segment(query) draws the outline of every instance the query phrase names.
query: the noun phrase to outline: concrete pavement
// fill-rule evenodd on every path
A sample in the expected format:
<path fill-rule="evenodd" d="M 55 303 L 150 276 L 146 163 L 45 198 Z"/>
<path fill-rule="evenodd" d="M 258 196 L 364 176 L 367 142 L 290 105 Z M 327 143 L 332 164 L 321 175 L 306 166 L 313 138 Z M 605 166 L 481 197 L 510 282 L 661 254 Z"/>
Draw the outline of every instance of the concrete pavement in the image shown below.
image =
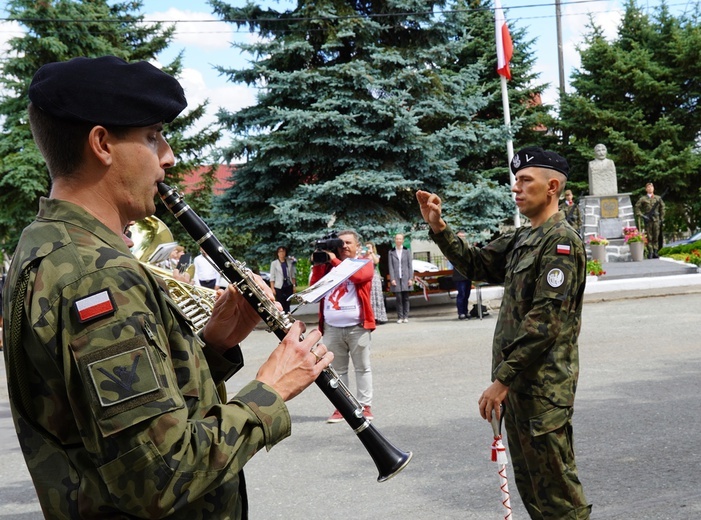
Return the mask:
<path fill-rule="evenodd" d="M 369 456 L 345 423 L 331 425 L 324 423 L 332 407 L 320 391 L 313 387 L 289 403 L 293 424 L 292 435 L 269 452 L 257 454 L 246 467 L 252 519 L 324 519 L 339 518 L 417 520 L 449 519 L 486 520 L 502 518 L 496 466 L 489 461 L 491 427 L 478 417 L 476 399 L 489 382 L 490 346 L 496 320 L 494 314 L 479 320 L 457 321 L 453 300 L 442 301 L 433 295 L 424 306 L 415 301 L 408 324 L 386 323 L 373 334 L 374 411 L 376 427 L 395 445 L 415 454 L 407 469 L 386 483 L 376 483 L 377 471 Z M 701 514 L 701 480 L 697 471 L 701 464 L 701 407 L 697 393 L 701 365 L 701 323 L 698 315 L 701 280 L 698 274 L 589 280 L 580 343 L 582 369 L 574 420 L 576 451 L 581 477 L 594 510 L 592 518 L 611 520 L 635 518 L 650 520 L 695 518 Z M 42 517 L 16 440 L 7 402 L 4 363 L 0 363 L 0 520 L 34 520 Z M 258 329 L 243 343 L 247 366 L 227 384 L 230 396 L 250 380 L 276 343 L 275 336 Z M 509 468 L 515 519 L 528 518 L 518 498 Z M 496 292 L 489 305 L 499 306 L 498 288 L 488 288 Z"/>

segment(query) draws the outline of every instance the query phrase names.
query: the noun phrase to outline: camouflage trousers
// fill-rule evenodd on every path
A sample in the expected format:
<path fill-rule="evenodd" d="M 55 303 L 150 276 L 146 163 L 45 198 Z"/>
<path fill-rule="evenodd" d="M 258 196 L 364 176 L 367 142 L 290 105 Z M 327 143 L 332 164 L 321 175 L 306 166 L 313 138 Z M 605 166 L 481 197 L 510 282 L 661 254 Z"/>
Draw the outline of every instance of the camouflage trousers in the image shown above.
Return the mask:
<path fill-rule="evenodd" d="M 645 233 L 647 237 L 648 243 L 647 241 L 648 258 L 652 258 L 652 255 L 657 253 L 659 246 L 660 221 L 656 219 L 651 219 L 645 222 Z"/>
<path fill-rule="evenodd" d="M 509 393 L 505 406 L 505 422 L 509 453 L 513 466 L 517 488 L 531 519 L 575 520 L 590 519 L 591 505 L 587 504 L 581 483 L 578 477 L 574 454 L 571 419 L 573 411 L 571 407 L 557 407 L 544 398 L 515 393 Z"/>

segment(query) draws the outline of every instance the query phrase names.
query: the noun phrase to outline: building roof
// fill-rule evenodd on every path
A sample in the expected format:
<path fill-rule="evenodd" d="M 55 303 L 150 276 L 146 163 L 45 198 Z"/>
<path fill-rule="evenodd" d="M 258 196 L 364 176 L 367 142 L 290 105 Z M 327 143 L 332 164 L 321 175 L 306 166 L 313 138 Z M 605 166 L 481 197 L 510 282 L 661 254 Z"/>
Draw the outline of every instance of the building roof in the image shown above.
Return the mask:
<path fill-rule="evenodd" d="M 216 195 L 222 195 L 224 191 L 233 185 L 233 175 L 236 167 L 225 165 L 218 165 L 215 175 L 215 181 L 213 187 L 213 193 Z M 211 166 L 201 166 L 185 175 L 182 183 L 184 194 L 192 193 L 198 185 L 202 182 L 202 178 L 205 172 L 209 170 Z"/>

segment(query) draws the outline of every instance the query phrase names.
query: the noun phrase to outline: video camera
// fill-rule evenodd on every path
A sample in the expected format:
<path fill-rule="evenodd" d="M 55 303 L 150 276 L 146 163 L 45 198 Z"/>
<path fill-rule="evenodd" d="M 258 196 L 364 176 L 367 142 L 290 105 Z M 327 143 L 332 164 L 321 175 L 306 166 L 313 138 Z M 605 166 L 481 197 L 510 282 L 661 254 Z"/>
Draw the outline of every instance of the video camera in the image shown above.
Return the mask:
<path fill-rule="evenodd" d="M 312 261 L 314 265 L 322 264 L 327 262 L 331 259 L 326 251 L 331 251 L 335 252 L 344 245 L 343 240 L 339 239 L 336 232 L 332 232 L 315 242 L 314 247 L 315 248 L 312 254 Z"/>

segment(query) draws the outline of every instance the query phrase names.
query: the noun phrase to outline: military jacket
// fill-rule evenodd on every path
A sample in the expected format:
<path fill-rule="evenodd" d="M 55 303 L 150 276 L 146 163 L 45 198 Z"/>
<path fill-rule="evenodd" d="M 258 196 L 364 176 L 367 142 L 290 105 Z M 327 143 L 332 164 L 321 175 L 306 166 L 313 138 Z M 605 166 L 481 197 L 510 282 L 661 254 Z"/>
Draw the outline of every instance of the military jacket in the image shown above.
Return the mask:
<path fill-rule="evenodd" d="M 658 221 L 664 220 L 664 216 L 665 206 L 663 200 L 660 196 L 654 195 L 650 197 L 646 194 L 639 199 L 635 205 L 635 212 L 638 217 L 647 217 L 651 220 Z"/>
<path fill-rule="evenodd" d="M 493 342 L 492 380 L 497 379 L 514 391 L 524 394 L 545 397 L 560 406 L 573 406 L 579 370 L 578 338 L 586 276 L 586 257 L 581 239 L 572 227 L 567 224 L 563 212 L 558 212 L 537 228 L 524 227 L 500 237 L 483 248 L 479 248 L 466 244 L 449 228 L 438 234 L 429 233 L 453 265 L 470 279 L 505 285 Z"/>
<path fill-rule="evenodd" d="M 581 215 L 581 211 L 578 204 L 576 202 L 568 206 L 566 202 L 562 202 L 559 207 L 559 210 L 563 212 L 565 216 L 566 221 L 577 231 L 581 228 L 582 222 Z"/>
<path fill-rule="evenodd" d="M 122 239 L 78 206 L 64 201 L 42 199 L 38 217 L 23 233 L 12 263 L 5 296 L 11 295 L 22 272 L 29 271 L 29 283 L 24 305 L 22 344 L 6 343 L 5 351 L 12 410 L 18 435 L 45 517 L 54 519 L 173 518 L 245 518 L 246 500 L 242 467 L 261 447 L 269 448 L 290 434 L 290 418 L 284 402 L 272 388 L 253 380 L 226 404 L 221 404 L 215 387 L 242 365 L 242 357 L 220 356 L 193 333 L 189 322 L 160 286 L 157 279 L 133 258 Z M 9 296 L 4 304 L 8 339 L 13 322 Z M 16 390 L 24 384 L 29 388 L 29 399 Z"/>

